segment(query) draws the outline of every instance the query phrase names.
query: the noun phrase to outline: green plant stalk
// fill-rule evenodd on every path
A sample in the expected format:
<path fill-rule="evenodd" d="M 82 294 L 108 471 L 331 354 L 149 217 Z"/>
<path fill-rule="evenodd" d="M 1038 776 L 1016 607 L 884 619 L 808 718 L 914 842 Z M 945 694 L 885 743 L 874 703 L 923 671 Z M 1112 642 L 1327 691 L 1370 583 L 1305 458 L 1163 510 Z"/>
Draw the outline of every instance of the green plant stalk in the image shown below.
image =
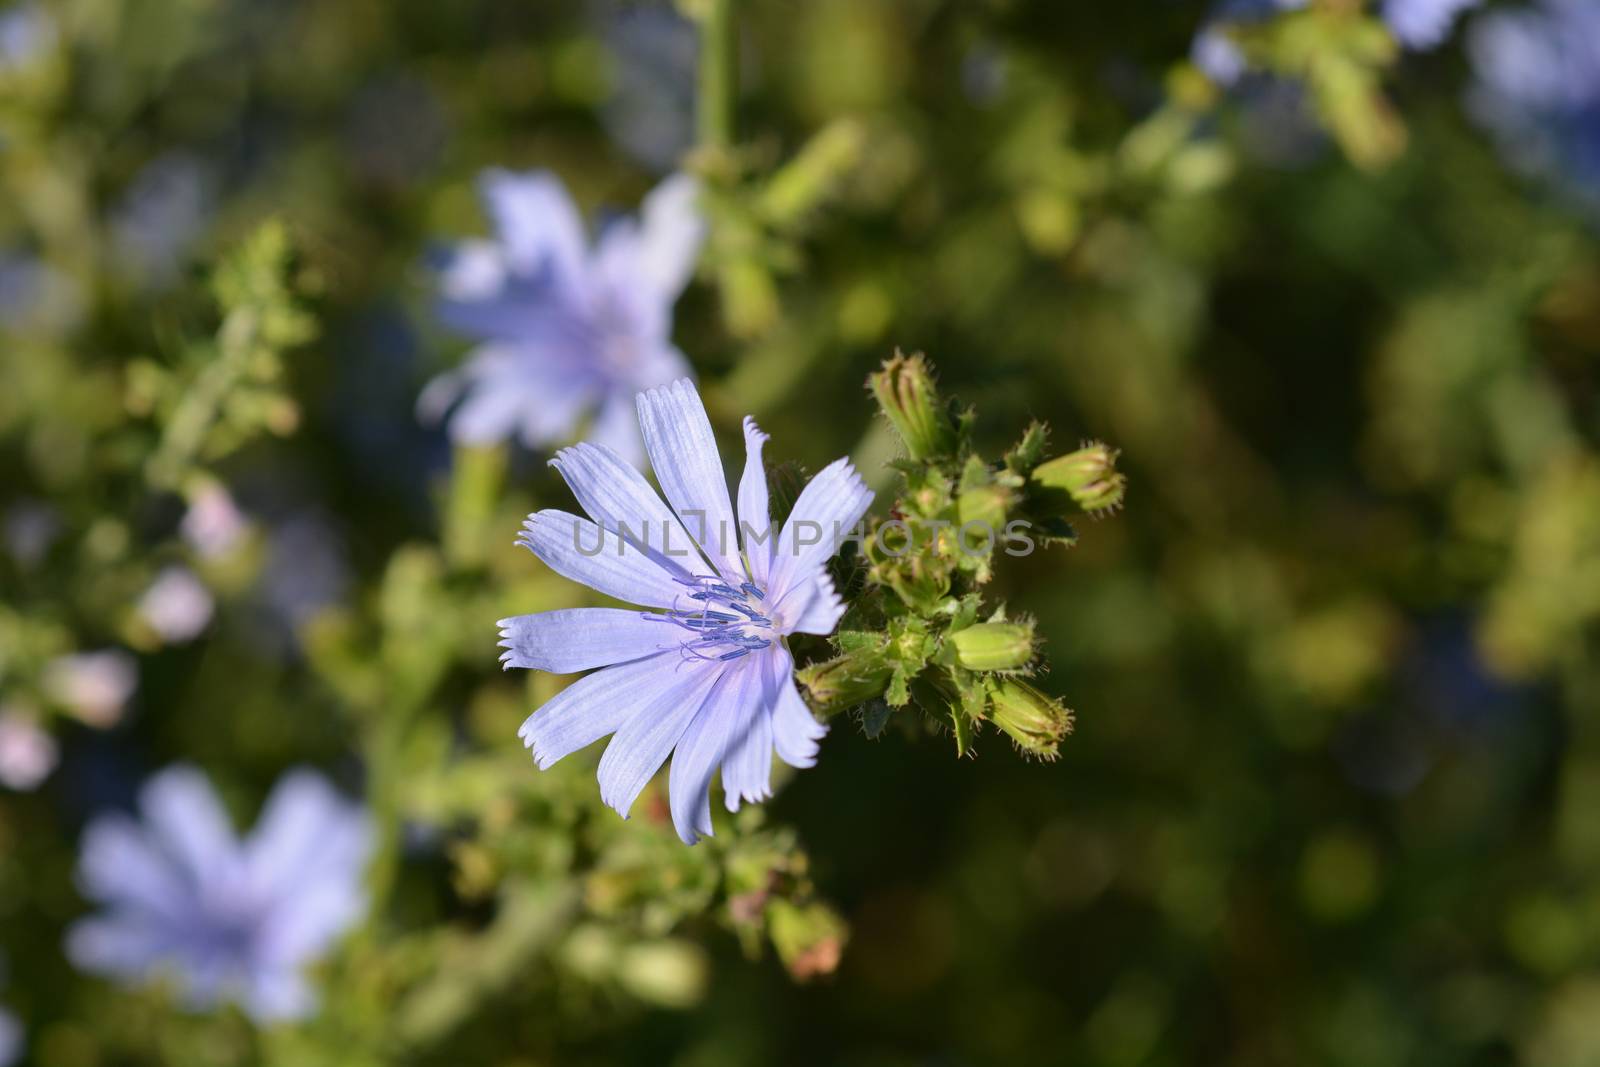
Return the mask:
<path fill-rule="evenodd" d="M 700 16 L 700 45 L 697 111 L 697 137 L 701 149 L 725 151 L 734 143 L 737 82 L 737 28 L 734 13 L 735 0 L 704 0 Z"/>
<path fill-rule="evenodd" d="M 228 313 L 218 337 L 218 356 L 203 369 L 193 384 L 183 395 L 168 422 L 157 450 L 148 462 L 149 479 L 159 488 L 174 488 L 197 458 L 207 433 L 217 418 L 223 399 L 244 375 L 256 343 L 259 315 L 253 308 L 241 308 Z"/>

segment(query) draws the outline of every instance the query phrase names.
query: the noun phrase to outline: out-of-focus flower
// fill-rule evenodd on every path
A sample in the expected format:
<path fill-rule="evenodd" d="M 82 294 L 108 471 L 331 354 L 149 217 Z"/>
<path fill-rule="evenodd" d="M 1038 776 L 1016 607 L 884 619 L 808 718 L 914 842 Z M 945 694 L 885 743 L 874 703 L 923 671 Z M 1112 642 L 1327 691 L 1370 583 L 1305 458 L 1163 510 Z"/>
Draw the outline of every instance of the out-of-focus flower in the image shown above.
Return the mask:
<path fill-rule="evenodd" d="M 1438 47 L 1446 40 L 1457 18 L 1467 9 L 1477 5 L 1482 0 L 1383 0 L 1381 15 L 1401 45 L 1409 50 L 1423 51 Z"/>
<path fill-rule="evenodd" d="M 57 743 L 51 735 L 40 728 L 34 715 L 14 707 L 0 707 L 0 784 L 17 791 L 32 791 L 56 768 L 59 755 Z"/>
<path fill-rule="evenodd" d="M 83 291 L 77 281 L 56 268 L 32 255 L 20 253 L 0 253 L 0 327 L 8 331 L 57 335 L 68 332 L 82 320 L 84 306 Z"/>
<path fill-rule="evenodd" d="M 997 103 L 1005 92 L 1010 76 L 1005 53 L 994 45 L 981 41 L 969 49 L 962 58 L 960 77 L 963 93 L 970 102 L 981 107 L 988 107 Z"/>
<path fill-rule="evenodd" d="M 214 200 L 211 176 L 199 160 L 184 153 L 173 153 L 156 158 L 137 173 L 125 193 L 111 220 L 112 240 L 125 270 L 142 285 L 161 285 L 173 280 L 187 251 L 203 230 Z"/>
<path fill-rule="evenodd" d="M 604 25 L 603 38 L 615 61 L 611 64 L 612 90 L 600 113 L 608 132 L 627 152 L 658 173 L 670 170 L 693 142 L 694 101 L 698 38 L 694 25 L 670 6 L 626 6 L 612 12 Z"/>
<path fill-rule="evenodd" d="M 670 508 L 633 467 L 605 445 L 580 444 L 559 452 L 553 462 L 592 521 L 553 509 L 530 515 L 520 542 L 558 573 L 618 599 L 660 611 L 588 607 L 501 619 L 505 666 L 569 673 L 598 668 L 534 712 L 519 732 L 541 768 L 614 733 L 598 768 L 602 799 L 625 817 L 640 792 L 671 753 L 670 808 L 678 835 L 690 845 L 712 830 L 708 788 L 720 764 L 728 810 L 768 797 L 772 751 L 793 767 L 811 766 L 826 728 L 815 720 L 795 687 L 787 634 L 831 634 L 844 610 L 825 567 L 840 538 L 859 522 L 873 498 L 846 458 L 825 467 L 802 491 L 781 531 L 773 538 L 762 449 L 768 435 L 745 419 L 746 465 L 738 489 L 738 524 L 711 426 L 693 384 L 684 380 L 640 395 L 636 404 L 644 443 Z"/>
<path fill-rule="evenodd" d="M 130 654 L 115 648 L 92 652 L 75 653 L 58 657 L 46 665 L 43 680 L 44 687 L 51 697 L 67 708 L 88 725 L 104 728 L 114 724 L 120 717 L 125 704 L 137 683 L 137 664 Z"/>
<path fill-rule="evenodd" d="M 1228 34 L 1228 26 L 1263 20 L 1275 14 L 1305 8 L 1311 0 L 1224 0 L 1214 5 L 1191 45 L 1191 60 L 1219 85 L 1233 86 L 1250 71 L 1249 61 Z M 1383 0 L 1380 14 L 1401 46 L 1412 51 L 1426 51 L 1443 43 L 1460 14 L 1481 0 Z"/>
<path fill-rule="evenodd" d="M 95 818 L 85 830 L 78 871 L 79 889 L 106 909 L 72 926 L 66 943 L 69 958 L 81 969 L 136 984 L 160 978 L 175 980 L 188 1006 L 203 1010 L 225 1001 L 237 1003 L 258 1021 L 303 1017 L 315 1009 L 316 997 L 304 973 L 364 912 L 368 903 L 360 880 L 372 848 L 372 829 L 362 808 L 343 799 L 320 775 L 302 770 L 289 773 L 275 787 L 252 834 L 240 841 L 207 777 L 194 767 L 178 766 L 163 771 L 147 782 L 140 795 L 141 822 L 119 813 Z"/>
<path fill-rule="evenodd" d="M 181 524 L 181 533 L 190 546 L 203 558 L 214 559 L 227 554 L 241 539 L 248 524 L 226 489 L 218 485 L 206 485 L 193 496 Z"/>
<path fill-rule="evenodd" d="M 54 47 L 58 38 L 58 28 L 51 14 L 40 3 L 24 3 L 0 13 L 0 74 L 14 71 L 32 62 Z"/>
<path fill-rule="evenodd" d="M 20 1060 L 24 1047 L 23 1027 L 13 1014 L 0 1008 L 0 1067 L 10 1067 Z"/>
<path fill-rule="evenodd" d="M 204 630 L 213 615 L 214 601 L 207 587 L 189 569 L 179 566 L 169 566 L 162 570 L 140 600 L 138 610 L 139 616 L 167 642 L 178 643 L 190 640 Z"/>
<path fill-rule="evenodd" d="M 312 511 L 292 516 L 275 527 L 269 535 L 268 557 L 261 578 L 261 594 L 274 617 L 292 632 L 325 608 L 343 600 L 351 579 L 339 534 L 326 519 Z"/>
<path fill-rule="evenodd" d="M 43 558 L 60 533 L 61 523 L 55 510 L 48 505 L 35 501 L 22 501 L 7 508 L 0 526 L 7 552 L 22 568 L 31 568 Z"/>
<path fill-rule="evenodd" d="M 1227 27 L 1232 24 L 1261 20 L 1279 12 L 1299 9 L 1307 6 L 1309 0 L 1223 0 L 1213 6 L 1204 23 L 1191 44 L 1190 60 L 1218 84 L 1232 86 L 1248 72 L 1248 62 L 1236 43 L 1228 36 Z"/>
<path fill-rule="evenodd" d="M 1543 0 L 1527 9 L 1497 10 L 1476 20 L 1467 43 L 1477 78 L 1468 99 L 1470 110 L 1492 132 L 1509 163 L 1521 172 L 1562 180 L 1587 203 L 1600 209 L 1600 5 L 1586 0 Z"/>
<path fill-rule="evenodd" d="M 432 380 L 418 402 L 423 417 L 438 417 L 459 400 L 449 419 L 450 435 L 461 443 L 488 443 L 516 436 L 532 448 L 569 440 L 592 415 L 591 438 L 637 460 L 641 454 L 637 429 L 633 425 L 633 399 L 638 393 L 686 374 L 687 362 L 671 341 L 672 305 L 688 281 L 705 231 L 696 206 L 697 184 L 684 174 L 666 179 L 645 199 L 639 219 L 621 218 L 606 227 L 591 250 L 586 243 L 581 216 L 559 180 L 545 172 L 519 174 L 498 170 L 485 173 L 479 186 L 496 231 L 494 241 L 470 241 L 456 249 L 442 274 L 441 318 L 448 326 L 483 340 L 460 369 Z"/>

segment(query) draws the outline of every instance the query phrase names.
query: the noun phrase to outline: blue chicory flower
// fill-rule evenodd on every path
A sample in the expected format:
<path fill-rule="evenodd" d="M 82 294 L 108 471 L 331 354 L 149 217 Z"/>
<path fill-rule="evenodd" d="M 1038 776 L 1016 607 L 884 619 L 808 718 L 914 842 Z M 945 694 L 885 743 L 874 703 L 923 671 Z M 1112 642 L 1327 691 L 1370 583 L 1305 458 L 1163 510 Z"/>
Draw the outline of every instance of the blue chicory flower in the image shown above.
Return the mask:
<path fill-rule="evenodd" d="M 592 418 L 591 438 L 636 461 L 642 454 L 632 418 L 632 399 L 641 391 L 687 375 L 688 363 L 671 341 L 672 307 L 690 277 L 705 231 L 697 206 L 698 185 L 686 175 L 670 176 L 645 198 L 639 219 L 621 218 L 606 227 L 590 250 L 579 213 L 558 179 L 546 172 L 520 174 L 495 169 L 483 176 L 479 186 L 497 235 L 493 241 L 471 241 L 457 247 L 442 273 L 441 319 L 449 326 L 482 341 L 462 367 L 429 383 L 418 404 L 423 417 L 437 417 L 456 404 L 448 424 L 452 438 L 462 443 L 489 443 L 515 436 L 532 448 L 572 440 L 584 420 Z"/>
<path fill-rule="evenodd" d="M 204 773 L 181 764 L 163 771 L 147 782 L 140 795 L 141 824 L 121 813 L 96 817 L 85 831 L 77 874 L 82 894 L 105 905 L 104 911 L 71 927 L 66 952 L 78 968 L 135 984 L 166 976 L 176 981 L 187 1005 L 199 1010 L 232 1000 L 260 1022 L 303 1017 L 315 1008 L 315 998 L 303 972 L 367 907 L 360 879 L 374 842 L 369 820 L 360 807 L 344 800 L 321 776 L 306 770 L 292 771 L 277 783 L 252 834 L 242 842 L 235 835 L 226 813 Z"/>
<path fill-rule="evenodd" d="M 500 620 L 504 665 L 566 674 L 600 667 L 533 712 L 519 733 L 542 769 L 612 733 L 598 771 L 602 799 L 625 817 L 640 792 L 671 753 L 669 797 L 674 826 L 687 844 L 712 831 L 708 788 L 720 765 L 728 810 L 769 797 L 771 752 L 795 768 L 813 765 L 824 726 L 815 720 L 795 687 L 787 634 L 831 634 L 844 610 L 825 567 L 839 543 L 859 522 L 873 498 L 847 459 L 836 460 L 810 481 L 774 537 L 762 451 L 768 438 L 749 417 L 743 422 L 747 460 L 737 491 L 738 525 L 709 419 L 693 385 L 684 379 L 637 397 L 643 440 L 667 504 L 632 466 L 604 444 L 579 444 L 558 453 L 552 461 L 590 518 L 550 509 L 530 515 L 519 542 L 559 573 L 616 599 L 657 610 L 582 607 Z"/>
<path fill-rule="evenodd" d="M 1476 77 L 1468 98 L 1469 110 L 1491 131 L 1511 166 L 1524 173 L 1553 178 L 1566 184 L 1579 200 L 1600 210 L 1600 5 L 1590 0 L 1543 0 L 1527 8 L 1492 12 L 1478 19 L 1467 42 Z"/>

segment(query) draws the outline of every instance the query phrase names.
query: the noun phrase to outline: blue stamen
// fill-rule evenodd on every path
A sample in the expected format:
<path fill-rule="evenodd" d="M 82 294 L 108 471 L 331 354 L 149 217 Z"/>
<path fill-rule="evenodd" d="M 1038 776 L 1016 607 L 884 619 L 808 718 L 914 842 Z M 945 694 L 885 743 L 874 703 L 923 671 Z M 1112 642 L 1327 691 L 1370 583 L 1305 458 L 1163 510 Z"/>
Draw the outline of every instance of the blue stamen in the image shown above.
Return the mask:
<path fill-rule="evenodd" d="M 745 632 L 747 626 L 772 627 L 771 617 L 751 606 L 751 601 L 765 602 L 765 593 L 752 582 L 743 582 L 737 589 L 713 576 L 675 577 L 675 581 L 691 590 L 684 595 L 697 607 L 673 607 L 662 614 L 644 613 L 644 617 L 672 623 L 694 635 L 679 646 L 685 659 L 730 661 L 771 646 L 773 639 Z"/>

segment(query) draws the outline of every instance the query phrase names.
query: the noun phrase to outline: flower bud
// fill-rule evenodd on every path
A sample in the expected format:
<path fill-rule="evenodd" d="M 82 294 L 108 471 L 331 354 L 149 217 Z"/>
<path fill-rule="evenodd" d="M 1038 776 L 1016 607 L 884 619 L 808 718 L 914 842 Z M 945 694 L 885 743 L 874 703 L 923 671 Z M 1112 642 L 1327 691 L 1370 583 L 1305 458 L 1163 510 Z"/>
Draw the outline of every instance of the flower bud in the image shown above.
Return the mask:
<path fill-rule="evenodd" d="M 797 677 L 811 697 L 813 705 L 826 712 L 847 709 L 884 694 L 893 671 L 879 649 L 851 651 L 833 659 L 813 664 L 798 672 Z"/>
<path fill-rule="evenodd" d="M 1126 478 L 1114 469 L 1118 451 L 1100 442 L 1093 442 L 1075 451 L 1048 461 L 1036 468 L 1032 474 L 1033 481 L 1049 489 L 1066 491 L 1078 506 L 1091 513 L 1113 510 L 1122 502 Z"/>
<path fill-rule="evenodd" d="M 869 385 L 883 412 L 889 418 L 905 444 L 910 459 L 921 460 L 947 455 L 954 451 L 956 442 L 954 425 L 939 399 L 927 360 L 919 353 L 908 357 L 898 352 L 869 378 Z"/>
<path fill-rule="evenodd" d="M 990 714 L 995 725 L 1005 732 L 1024 750 L 1044 758 L 1054 758 L 1060 741 L 1072 729 L 1072 712 L 1062 704 L 1021 679 L 1007 678 L 990 687 Z"/>
<path fill-rule="evenodd" d="M 946 645 L 955 663 L 965 669 L 976 671 L 991 671 L 1015 669 L 1026 665 L 1033 655 L 1033 628 L 1030 622 L 1002 623 L 978 623 L 949 635 Z"/>

